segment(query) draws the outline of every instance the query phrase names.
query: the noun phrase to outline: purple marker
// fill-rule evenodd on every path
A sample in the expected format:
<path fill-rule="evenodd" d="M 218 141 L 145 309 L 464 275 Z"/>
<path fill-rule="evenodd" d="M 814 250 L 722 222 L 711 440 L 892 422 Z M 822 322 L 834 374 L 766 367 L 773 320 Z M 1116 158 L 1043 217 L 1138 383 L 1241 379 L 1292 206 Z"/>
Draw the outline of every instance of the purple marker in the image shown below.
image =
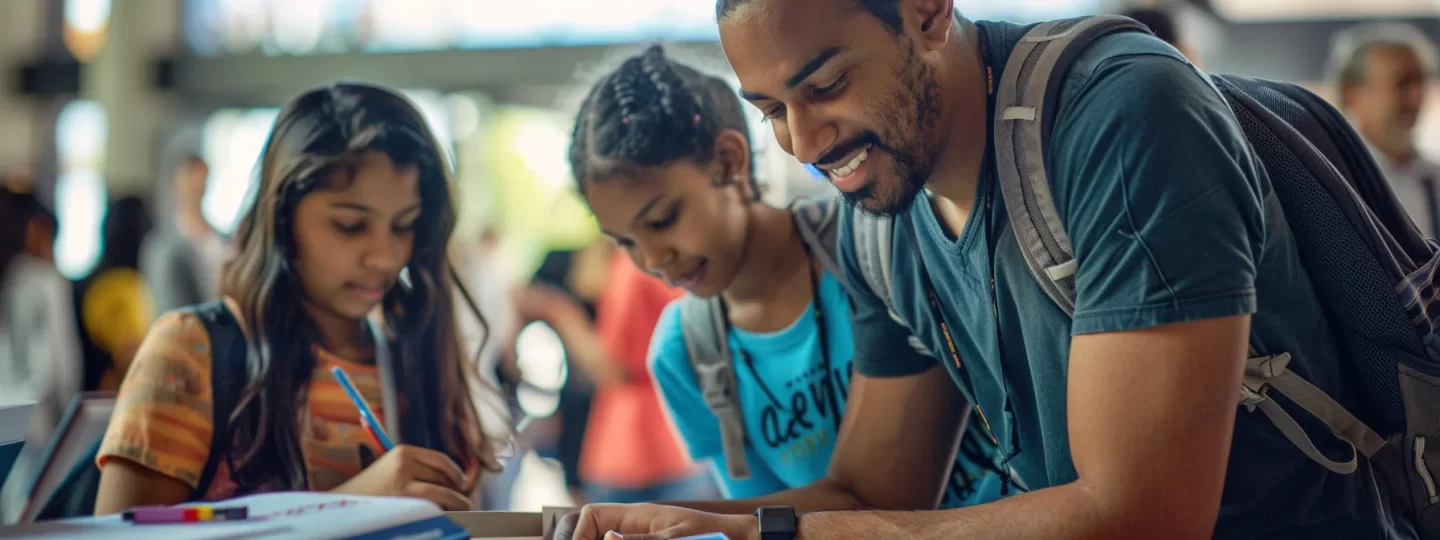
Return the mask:
<path fill-rule="evenodd" d="M 220 507 L 202 506 L 180 507 L 148 506 L 135 508 L 123 513 L 123 519 L 137 524 L 156 524 L 243 520 L 248 518 L 248 507 Z"/>

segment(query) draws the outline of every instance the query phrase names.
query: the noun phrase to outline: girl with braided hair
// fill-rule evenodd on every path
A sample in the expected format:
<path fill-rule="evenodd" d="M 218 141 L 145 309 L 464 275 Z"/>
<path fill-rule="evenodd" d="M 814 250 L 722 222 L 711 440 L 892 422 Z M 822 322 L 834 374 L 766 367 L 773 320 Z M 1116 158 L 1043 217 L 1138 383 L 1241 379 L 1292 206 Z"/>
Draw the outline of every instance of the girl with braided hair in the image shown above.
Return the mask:
<path fill-rule="evenodd" d="M 472 399 L 477 375 L 457 336 L 455 297 L 473 311 L 476 307 L 457 280 L 446 251 L 455 222 L 449 165 L 439 143 L 415 106 L 393 90 L 361 83 L 334 83 L 302 93 L 281 110 L 263 150 L 256 194 L 236 233 L 234 258 L 225 265 L 222 287 L 224 300 L 171 312 L 153 324 L 119 390 L 115 412 L 97 455 L 101 474 L 94 510 L 101 515 L 137 506 L 221 499 L 254 492 L 297 490 L 425 498 L 450 511 L 475 509 L 480 471 L 497 469 L 493 440 L 487 440 Z M 346 373 L 396 445 L 391 450 L 364 426 L 331 369 L 338 367 Z"/>
<path fill-rule="evenodd" d="M 596 82 L 578 112 L 569 159 L 579 187 L 604 233 L 613 239 L 637 267 L 689 292 L 666 307 L 654 331 L 648 366 L 672 424 L 693 460 L 710 464 L 728 499 L 758 498 L 824 481 L 842 427 L 854 351 L 847 294 L 838 276 L 825 266 L 799 232 L 794 208 L 775 208 L 760 201 L 749 134 L 736 92 L 724 81 L 672 60 L 656 44 Z M 734 478 L 724 463 L 721 426 L 707 406 L 686 346 L 686 332 L 697 331 L 682 321 L 686 303 L 717 299 L 736 378 L 735 384 L 743 413 L 749 478 Z M 994 445 L 977 430 L 967 430 L 947 492 L 935 501 L 946 506 L 981 503 L 998 498 L 1001 484 L 994 470 Z M 698 501 L 679 504 L 721 513 L 751 513 L 755 504 Z M 836 509 L 856 506 L 857 501 L 812 500 L 814 508 Z"/>

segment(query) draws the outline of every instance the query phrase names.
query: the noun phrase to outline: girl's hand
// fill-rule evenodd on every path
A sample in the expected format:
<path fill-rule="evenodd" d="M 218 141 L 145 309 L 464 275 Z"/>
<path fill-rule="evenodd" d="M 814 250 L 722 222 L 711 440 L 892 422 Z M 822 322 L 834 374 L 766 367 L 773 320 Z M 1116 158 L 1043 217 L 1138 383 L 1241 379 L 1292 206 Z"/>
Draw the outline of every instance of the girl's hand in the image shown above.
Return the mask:
<path fill-rule="evenodd" d="M 463 470 L 444 454 L 433 450 L 412 446 L 401 445 L 388 452 L 353 478 L 332 490 L 332 492 L 361 495 L 414 497 L 429 500 L 447 511 L 475 510 L 472 499 L 465 495 L 467 479 Z"/>

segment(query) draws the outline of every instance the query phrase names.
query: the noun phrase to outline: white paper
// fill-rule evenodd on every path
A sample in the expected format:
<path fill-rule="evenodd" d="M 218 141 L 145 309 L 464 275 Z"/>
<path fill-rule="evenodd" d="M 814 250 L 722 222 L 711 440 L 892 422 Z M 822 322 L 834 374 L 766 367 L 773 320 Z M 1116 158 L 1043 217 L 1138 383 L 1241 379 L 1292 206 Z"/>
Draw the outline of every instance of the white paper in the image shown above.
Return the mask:
<path fill-rule="evenodd" d="M 148 525 L 138 525 L 127 522 L 117 515 L 30 524 L 0 529 L 0 539 L 84 539 L 157 540 L 178 539 L 221 540 L 259 538 L 314 539 L 318 540 L 350 537 L 395 527 L 442 515 L 441 509 L 428 501 L 409 498 L 371 497 L 298 492 L 257 495 L 213 503 L 199 503 L 218 507 L 243 506 L 248 507 L 250 519 L 241 521 Z"/>

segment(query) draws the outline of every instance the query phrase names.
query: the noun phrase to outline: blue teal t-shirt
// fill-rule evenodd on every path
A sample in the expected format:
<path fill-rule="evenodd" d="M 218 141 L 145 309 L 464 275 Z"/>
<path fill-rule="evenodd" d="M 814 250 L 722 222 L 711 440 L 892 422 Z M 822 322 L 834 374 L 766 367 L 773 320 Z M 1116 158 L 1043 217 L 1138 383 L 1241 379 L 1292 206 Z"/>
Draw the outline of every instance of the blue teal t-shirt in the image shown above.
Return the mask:
<path fill-rule="evenodd" d="M 826 476 L 845 406 L 854 352 L 848 296 L 836 278 L 827 272 L 821 280 L 820 295 L 832 358 L 823 359 L 812 305 L 787 328 L 770 334 L 733 329 L 729 337 L 749 442 L 746 451 L 752 477 L 735 481 L 717 463 L 724 462 L 718 422 L 704 402 L 683 339 L 679 303 L 696 299 L 687 297 L 672 302 L 662 314 L 651 341 L 650 366 L 670 418 L 693 459 L 709 462 L 728 499 L 758 497 L 809 484 Z M 962 441 L 966 451 L 960 455 L 941 506 L 952 507 L 992 501 L 1000 498 L 1000 477 L 968 455 L 994 461 L 994 449 L 975 423 Z M 751 358 L 747 363 L 739 352 L 743 350 Z"/>
<path fill-rule="evenodd" d="M 958 240 L 944 233 L 925 193 L 895 222 L 891 265 L 896 311 L 931 350 L 943 350 L 943 339 L 921 283 L 921 265 L 928 272 L 974 387 L 969 390 L 997 432 L 1003 454 L 1031 490 L 1076 481 L 1066 423 L 1068 356 L 1072 335 L 1143 329 L 1187 321 L 1251 314 L 1251 343 L 1262 353 L 1290 352 L 1290 368 L 1350 408 L 1355 394 L 1342 375 L 1339 349 L 1297 251 L 1295 241 L 1269 181 L 1223 98 L 1177 51 L 1150 35 L 1126 32 L 1102 38 L 1079 55 L 1071 71 L 1063 75 L 1058 114 L 1047 147 L 1047 170 L 1056 206 L 1077 255 L 1076 303 L 1073 321 L 1046 296 L 1027 269 L 991 170 L 980 181 L 972 213 Z M 1308 458 L 1260 413 L 1239 410 L 1215 538 L 1385 538 L 1369 467 L 1350 475 L 1334 474 Z M 871 376 L 900 376 L 930 368 L 936 360 L 907 352 L 910 330 L 892 321 L 881 301 L 862 290 L 855 295 L 856 371 Z M 981 21 L 998 81 L 1007 56 L 1027 27 Z M 1293 411 L 1322 451 L 1335 460 L 1349 460 L 1351 452 L 1305 413 Z M 848 215 L 840 226 L 840 264 L 850 280 L 861 280 Z M 950 362 L 942 362 L 963 389 L 963 379 Z"/>

